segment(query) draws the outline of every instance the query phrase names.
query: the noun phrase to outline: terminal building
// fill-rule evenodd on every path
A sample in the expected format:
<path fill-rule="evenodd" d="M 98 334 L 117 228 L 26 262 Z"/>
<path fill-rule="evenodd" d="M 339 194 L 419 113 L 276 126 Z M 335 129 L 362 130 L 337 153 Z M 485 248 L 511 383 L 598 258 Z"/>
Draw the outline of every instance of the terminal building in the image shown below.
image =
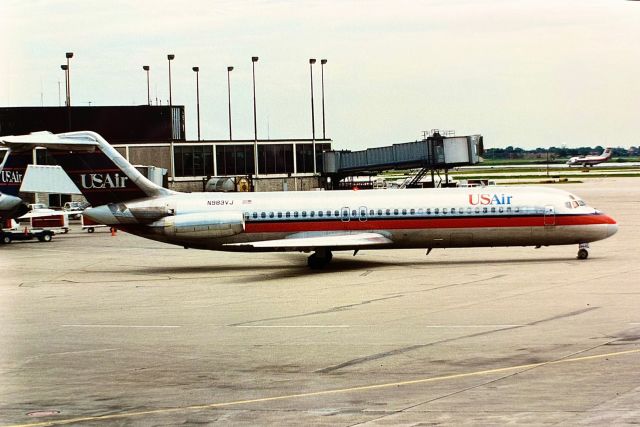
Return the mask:
<path fill-rule="evenodd" d="M 180 191 L 205 191 L 206 183 L 213 177 L 224 177 L 237 183 L 236 190 L 270 191 L 289 190 L 306 190 L 323 187 L 320 174 L 314 174 L 314 145 L 315 149 L 316 171 L 322 171 L 322 153 L 331 149 L 331 140 L 302 138 L 296 139 L 220 140 L 187 141 L 185 135 L 185 106 L 144 106 L 68 107 L 10 107 L 0 108 L 0 135 L 17 135 L 40 131 L 59 133 L 71 131 L 90 130 L 99 133 L 108 141 L 132 164 L 162 169 L 164 177 L 163 186 Z M 49 165 L 56 163 L 43 150 L 37 149 L 34 158 L 34 164 Z M 257 151 L 257 166 L 253 161 Z"/>

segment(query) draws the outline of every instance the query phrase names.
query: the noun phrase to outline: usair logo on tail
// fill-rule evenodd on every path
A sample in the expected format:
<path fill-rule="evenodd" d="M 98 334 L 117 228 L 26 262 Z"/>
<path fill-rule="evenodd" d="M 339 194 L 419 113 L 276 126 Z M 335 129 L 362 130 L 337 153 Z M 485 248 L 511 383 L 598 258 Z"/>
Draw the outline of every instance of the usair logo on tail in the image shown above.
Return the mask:
<path fill-rule="evenodd" d="M 6 171 L 0 171 L 0 183 L 17 184 L 22 182 L 22 177 L 23 177 L 22 173 L 21 173 L 17 171 L 10 171 L 4 170 Z"/>
<path fill-rule="evenodd" d="M 92 173 L 90 174 L 81 174 L 81 186 L 85 189 L 109 189 L 126 188 L 126 182 L 130 179 L 126 176 L 122 176 L 116 172 L 114 175 L 108 174 Z"/>

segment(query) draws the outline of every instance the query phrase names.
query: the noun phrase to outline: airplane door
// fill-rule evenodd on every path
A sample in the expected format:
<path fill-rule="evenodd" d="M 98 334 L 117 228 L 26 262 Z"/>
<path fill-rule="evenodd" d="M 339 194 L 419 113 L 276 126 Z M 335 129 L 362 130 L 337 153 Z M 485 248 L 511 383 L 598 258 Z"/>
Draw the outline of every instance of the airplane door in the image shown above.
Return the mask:
<path fill-rule="evenodd" d="M 553 206 L 547 205 L 544 209 L 544 225 L 547 226 L 554 226 L 555 224 L 555 210 Z"/>
<path fill-rule="evenodd" d="M 343 207 L 341 210 L 341 218 L 342 222 L 349 222 L 350 220 L 350 214 L 349 207 Z"/>
<path fill-rule="evenodd" d="M 360 222 L 366 222 L 367 220 L 367 209 L 365 206 L 361 206 L 360 208 L 359 206 L 359 217 L 358 217 Z"/>

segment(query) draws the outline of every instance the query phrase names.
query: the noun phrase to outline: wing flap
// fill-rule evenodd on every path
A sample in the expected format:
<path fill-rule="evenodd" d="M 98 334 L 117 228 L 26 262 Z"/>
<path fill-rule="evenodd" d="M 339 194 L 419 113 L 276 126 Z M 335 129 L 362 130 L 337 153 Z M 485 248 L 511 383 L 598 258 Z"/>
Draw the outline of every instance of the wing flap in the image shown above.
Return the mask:
<path fill-rule="evenodd" d="M 295 237 L 282 239 L 240 243 L 228 244 L 224 246 L 248 247 L 252 247 L 256 249 L 272 249 L 295 250 L 312 250 L 318 248 L 346 249 L 370 246 L 388 245 L 393 243 L 392 240 L 378 233 L 356 233 L 352 234 L 330 235 L 322 235 L 302 237 Z"/>

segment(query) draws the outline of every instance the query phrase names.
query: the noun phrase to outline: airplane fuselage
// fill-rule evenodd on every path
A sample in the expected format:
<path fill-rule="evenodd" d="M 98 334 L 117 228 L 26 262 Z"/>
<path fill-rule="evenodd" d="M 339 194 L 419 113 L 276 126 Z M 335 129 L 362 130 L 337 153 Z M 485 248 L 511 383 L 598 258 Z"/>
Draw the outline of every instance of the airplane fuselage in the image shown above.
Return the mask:
<path fill-rule="evenodd" d="M 313 237 L 340 234 L 375 232 L 387 237 L 393 242 L 385 247 L 408 248 L 434 248 L 490 246 L 532 246 L 586 243 L 606 238 L 616 232 L 617 226 L 613 219 L 589 206 L 577 197 L 567 192 L 551 188 L 490 186 L 472 188 L 305 192 L 247 193 L 186 193 L 88 209 L 85 214 L 99 222 L 156 240 L 195 248 L 221 250 L 296 250 L 274 247 L 261 249 L 241 245 L 248 242 Z"/>

